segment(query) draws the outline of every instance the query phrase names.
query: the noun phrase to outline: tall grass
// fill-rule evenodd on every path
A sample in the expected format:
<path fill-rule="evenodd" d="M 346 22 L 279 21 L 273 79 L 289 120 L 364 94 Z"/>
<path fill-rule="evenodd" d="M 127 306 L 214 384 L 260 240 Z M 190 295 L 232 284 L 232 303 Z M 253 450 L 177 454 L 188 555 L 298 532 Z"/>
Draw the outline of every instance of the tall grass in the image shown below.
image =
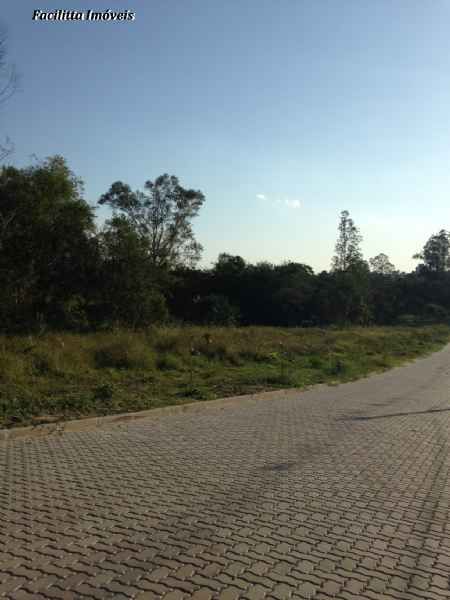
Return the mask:
<path fill-rule="evenodd" d="M 81 334 L 47 334 L 40 337 L 20 336 L 12 337 L 0 336 L 0 427 L 92 415 L 136 410 L 171 404 L 284 387 L 301 387 L 320 382 L 347 381 L 400 364 L 406 360 L 437 349 L 450 339 L 450 327 L 442 325 L 418 327 L 327 329 L 288 329 L 268 327 L 231 328 L 221 327 L 155 327 L 139 332 L 121 330 L 109 332 Z"/>

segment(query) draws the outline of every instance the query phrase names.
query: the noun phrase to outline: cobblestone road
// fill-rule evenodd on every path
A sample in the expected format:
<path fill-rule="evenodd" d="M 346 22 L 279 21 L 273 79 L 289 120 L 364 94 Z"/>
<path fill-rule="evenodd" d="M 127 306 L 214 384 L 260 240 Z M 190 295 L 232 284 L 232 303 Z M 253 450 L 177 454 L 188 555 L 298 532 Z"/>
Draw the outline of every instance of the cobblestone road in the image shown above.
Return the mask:
<path fill-rule="evenodd" d="M 277 400 L 246 401 L 238 405 L 130 423 L 125 426 L 0 443 L 0 598 L 19 600 L 109 598 L 224 600 L 269 598 L 274 599 L 450 599 L 450 474 L 450 347 L 440 352 L 403 368 L 354 383 L 291 394 Z"/>

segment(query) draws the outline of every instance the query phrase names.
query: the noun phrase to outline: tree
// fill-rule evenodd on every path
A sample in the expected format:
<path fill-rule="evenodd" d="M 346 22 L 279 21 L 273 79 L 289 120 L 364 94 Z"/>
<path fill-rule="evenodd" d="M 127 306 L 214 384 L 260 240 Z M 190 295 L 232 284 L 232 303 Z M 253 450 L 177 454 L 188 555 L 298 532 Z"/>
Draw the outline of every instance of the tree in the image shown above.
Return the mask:
<path fill-rule="evenodd" d="M 18 84 L 18 76 L 14 66 L 8 64 L 6 58 L 7 53 L 6 42 L 6 35 L 5 31 L 0 31 L 0 105 L 6 102 L 13 94 L 17 90 Z M 13 147 L 8 137 L 7 137 L 4 143 L 0 145 L 0 161 L 4 161 L 5 158 L 12 153 Z"/>
<path fill-rule="evenodd" d="M 338 225 L 339 236 L 335 248 L 335 255 L 332 260 L 332 271 L 345 271 L 353 264 L 362 260 L 362 254 L 360 249 L 360 245 L 362 238 L 357 227 L 355 226 L 353 221 L 349 216 L 349 212 L 345 210 L 341 212 L 339 226 Z"/>
<path fill-rule="evenodd" d="M 153 266 L 164 269 L 179 267 L 185 265 L 194 265 L 200 258 L 202 247 L 195 239 L 191 223 L 192 219 L 196 216 L 205 199 L 203 194 L 199 191 L 183 188 L 176 177 L 165 174 L 159 177 L 153 182 L 149 181 L 145 182 L 145 192 L 137 191 L 133 192 L 129 186 L 119 181 L 114 183 L 106 194 L 102 195 L 99 201 L 100 206 L 106 204 L 112 208 L 114 213 L 123 215 L 146 245 L 146 250 L 149 260 Z"/>
<path fill-rule="evenodd" d="M 100 292 L 96 321 L 125 324 L 134 327 L 145 326 L 152 323 L 165 320 L 168 316 L 165 300 L 158 285 L 153 268 L 148 259 L 145 242 L 137 233 L 125 217 L 117 215 L 108 221 L 99 235 L 99 241 L 102 259 L 101 275 L 97 286 Z"/>
<path fill-rule="evenodd" d="M 447 231 L 442 229 L 439 233 L 431 236 L 425 244 L 421 253 L 418 253 L 413 256 L 414 259 L 420 259 L 424 261 L 422 268 L 425 267 L 425 270 L 438 273 L 442 273 L 449 269 L 450 265 L 450 258 L 449 254 L 450 250 L 450 233 Z M 421 267 L 419 264 L 419 271 Z"/>
<path fill-rule="evenodd" d="M 91 277 L 97 263 L 94 216 L 93 209 L 83 200 L 83 184 L 70 170 L 62 157 L 54 156 L 36 165 L 22 169 L 3 167 L 0 171 L 0 282 L 0 315 L 3 319 L 2 325 L 17 323 L 25 327 L 37 319 L 39 314 L 53 324 L 64 314 L 64 306 L 73 296 L 84 297 L 92 284 Z"/>
<path fill-rule="evenodd" d="M 196 300 L 196 316 L 199 321 L 204 324 L 209 325 L 227 326 L 236 325 L 239 323 L 239 310 L 234 306 L 230 302 L 226 296 L 219 294 L 211 294 L 204 297 L 201 297 Z"/>
<path fill-rule="evenodd" d="M 380 253 L 374 257 L 369 260 L 370 267 L 372 272 L 383 275 L 393 275 L 396 271 L 395 266 L 389 261 L 389 257 L 384 253 Z"/>
<path fill-rule="evenodd" d="M 237 255 L 231 255 L 227 253 L 220 253 L 217 261 L 214 267 L 215 273 L 219 275 L 231 277 L 235 277 L 241 275 L 244 271 L 246 267 L 245 260 L 241 256 Z"/>

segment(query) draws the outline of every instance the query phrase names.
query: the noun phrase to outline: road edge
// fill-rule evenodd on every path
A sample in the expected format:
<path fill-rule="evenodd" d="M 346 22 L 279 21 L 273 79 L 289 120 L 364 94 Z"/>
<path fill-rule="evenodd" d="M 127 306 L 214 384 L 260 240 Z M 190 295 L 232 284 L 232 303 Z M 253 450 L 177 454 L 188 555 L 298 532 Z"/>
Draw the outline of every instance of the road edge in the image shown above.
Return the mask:
<path fill-rule="evenodd" d="M 389 373 L 412 365 L 418 361 L 425 360 L 436 354 L 450 350 L 450 341 L 442 347 L 424 355 L 404 360 L 402 364 L 395 367 L 377 372 L 371 372 L 364 376 L 348 382 L 333 382 L 313 384 L 302 388 L 289 388 L 245 394 L 212 400 L 197 401 L 181 404 L 148 409 L 141 411 L 130 412 L 84 418 L 5 429 L 0 429 L 0 443 L 23 439 L 34 439 L 71 432 L 91 431 L 109 426 L 119 426 L 129 422 L 150 418 L 154 419 L 186 413 L 193 413 L 213 409 L 221 409 L 238 405 L 249 406 L 263 400 L 276 400 L 298 396 L 308 391 L 317 390 L 323 387 L 327 388 L 336 385 L 343 385 Z"/>
<path fill-rule="evenodd" d="M 40 438 L 52 435 L 58 435 L 68 432 L 79 432 L 99 429 L 111 425 L 121 425 L 128 422 L 149 418 L 158 418 L 186 413 L 200 412 L 206 409 L 219 409 L 237 405 L 250 405 L 263 400 L 275 400 L 290 397 L 306 392 L 308 388 L 286 388 L 288 389 L 275 390 L 235 396 L 215 400 L 197 401 L 187 403 L 148 409 L 142 411 L 122 413 L 117 414 L 84 418 L 5 429 L 0 429 L 0 443 L 21 439 Z"/>

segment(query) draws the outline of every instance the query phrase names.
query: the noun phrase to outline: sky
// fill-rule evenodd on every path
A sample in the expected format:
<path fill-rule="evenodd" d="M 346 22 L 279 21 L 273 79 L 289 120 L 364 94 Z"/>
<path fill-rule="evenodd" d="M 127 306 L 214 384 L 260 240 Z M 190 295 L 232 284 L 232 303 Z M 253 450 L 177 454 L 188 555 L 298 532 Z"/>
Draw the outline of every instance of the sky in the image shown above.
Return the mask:
<path fill-rule="evenodd" d="M 8 162 L 20 167 L 59 153 L 85 184 L 85 199 L 94 205 L 114 181 L 122 180 L 136 189 L 166 172 L 177 176 L 184 187 L 202 190 L 207 200 L 193 226 L 198 240 L 204 247 L 201 266 L 211 266 L 220 252 L 238 254 L 251 263 L 265 260 L 277 264 L 289 260 L 310 264 L 316 272 L 331 267 L 340 211 L 347 209 L 363 236 L 362 250 L 366 259 L 384 251 L 399 270 L 411 271 L 416 264 L 411 255 L 421 250 L 429 235 L 450 227 L 450 0 L 150 0 L 34 2 L 24 0 L 4 5 L 0 19 L 8 34 L 8 57 L 20 74 L 20 89 L 0 110 L 0 136 L 9 135 L 16 149 Z M 130 10 L 136 14 L 133 22 L 32 21 L 33 10 Z M 100 224 L 109 216 L 106 207 L 96 211 Z"/>

